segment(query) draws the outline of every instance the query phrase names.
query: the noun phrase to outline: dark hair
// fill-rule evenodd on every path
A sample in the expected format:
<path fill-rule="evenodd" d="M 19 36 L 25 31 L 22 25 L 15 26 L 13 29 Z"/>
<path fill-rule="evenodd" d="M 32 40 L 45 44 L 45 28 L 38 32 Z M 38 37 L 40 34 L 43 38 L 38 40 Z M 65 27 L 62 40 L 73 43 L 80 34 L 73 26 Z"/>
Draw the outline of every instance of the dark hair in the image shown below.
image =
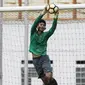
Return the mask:
<path fill-rule="evenodd" d="M 45 25 L 46 27 L 46 21 L 43 19 L 42 18 L 39 22 L 39 23 L 43 22 Z"/>

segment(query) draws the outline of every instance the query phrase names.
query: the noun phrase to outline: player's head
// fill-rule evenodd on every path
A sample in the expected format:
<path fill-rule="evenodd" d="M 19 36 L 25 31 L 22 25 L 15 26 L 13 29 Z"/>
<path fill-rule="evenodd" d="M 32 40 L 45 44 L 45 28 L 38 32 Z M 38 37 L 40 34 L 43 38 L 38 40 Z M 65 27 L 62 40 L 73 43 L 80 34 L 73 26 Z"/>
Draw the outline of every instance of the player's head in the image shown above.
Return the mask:
<path fill-rule="evenodd" d="M 37 30 L 39 31 L 43 31 L 42 32 L 46 29 L 46 21 L 42 19 L 41 19 L 38 24 L 37 26 Z"/>

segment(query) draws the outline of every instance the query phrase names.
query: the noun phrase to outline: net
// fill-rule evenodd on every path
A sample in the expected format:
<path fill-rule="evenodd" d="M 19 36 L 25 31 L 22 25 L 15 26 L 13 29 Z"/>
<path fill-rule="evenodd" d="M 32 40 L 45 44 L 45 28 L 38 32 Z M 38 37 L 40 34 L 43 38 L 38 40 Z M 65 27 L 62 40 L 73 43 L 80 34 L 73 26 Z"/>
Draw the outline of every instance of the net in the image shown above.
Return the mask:
<path fill-rule="evenodd" d="M 48 42 L 48 53 L 50 57 L 53 70 L 53 75 L 57 81 L 59 85 L 85 85 L 85 43 L 85 5 L 77 5 L 79 6 L 73 5 L 68 5 L 70 6 L 64 5 L 60 6 L 59 4 L 60 11 L 59 14 L 59 18 L 57 27 L 55 32 Z M 0 49 L 2 54 L 0 54 L 1 57 L 0 62 L 2 61 L 2 65 L 0 67 L 1 68 L 0 70 L 2 77 L 2 81 L 3 85 L 24 85 L 24 78 L 26 74 L 24 70 L 25 62 L 26 62 L 25 59 L 26 48 L 25 42 L 25 35 L 27 36 L 28 36 L 28 50 L 29 48 L 29 44 L 30 40 L 29 35 L 30 37 L 30 29 L 34 21 L 41 11 L 43 7 L 13 7 L 9 7 L 4 9 L 4 7 L 3 7 L 1 8 L 0 9 L 0 28 L 3 30 L 0 30 L 0 36 L 2 36 L 0 39 Z M 28 65 L 27 64 L 28 70 L 28 85 L 42 85 L 42 82 L 39 78 L 38 80 L 38 76 L 34 68 L 32 60 L 31 53 L 28 52 Z M 50 26 L 51 28 L 53 15 L 48 14 L 43 17 L 46 21 L 47 22 L 46 29 L 47 27 L 46 31 L 50 29 L 49 28 Z M 28 28 L 28 34 L 26 35 L 25 33 L 26 29 L 27 26 Z M 26 14 L 27 12 L 27 16 L 25 19 Z"/>

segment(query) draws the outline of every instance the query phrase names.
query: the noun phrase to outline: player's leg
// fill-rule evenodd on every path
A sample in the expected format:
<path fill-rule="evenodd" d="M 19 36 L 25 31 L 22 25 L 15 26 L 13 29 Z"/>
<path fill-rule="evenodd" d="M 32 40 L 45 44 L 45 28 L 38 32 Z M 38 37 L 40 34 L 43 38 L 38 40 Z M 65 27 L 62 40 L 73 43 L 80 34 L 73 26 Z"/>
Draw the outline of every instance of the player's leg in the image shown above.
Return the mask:
<path fill-rule="evenodd" d="M 47 85 L 47 78 L 44 73 L 44 71 L 42 67 L 43 60 L 40 56 L 39 58 L 33 58 L 33 63 L 37 73 L 38 73 L 38 78 L 42 78 L 41 79 L 45 85 Z"/>
<path fill-rule="evenodd" d="M 46 56 L 41 56 L 38 58 L 33 58 L 33 63 L 37 73 L 38 73 L 39 78 L 41 78 L 44 84 L 47 85 L 49 81 L 48 80 L 50 79 L 47 79 L 51 77 L 51 73 L 47 72 L 46 75 L 44 71 L 45 67 L 47 67 L 47 64 L 45 65 L 46 62 L 48 62 L 48 59 L 44 58 Z"/>
<path fill-rule="evenodd" d="M 45 77 L 47 76 L 41 78 L 44 84 L 45 85 L 58 85 L 56 80 L 53 78 L 50 79 L 50 80 L 47 78 Z"/>
<path fill-rule="evenodd" d="M 57 85 L 57 83 L 55 79 L 53 78 L 52 73 L 52 69 L 49 57 L 47 54 L 46 56 L 42 56 L 42 58 L 43 62 L 42 67 L 44 71 L 44 75 L 46 76 L 42 77 L 42 79 L 45 84 L 46 85 Z"/>
<path fill-rule="evenodd" d="M 45 85 L 58 85 L 56 80 L 52 77 L 52 73 L 50 72 L 48 72 L 44 74 L 45 75 L 41 77 L 41 78 Z"/>
<path fill-rule="evenodd" d="M 49 85 L 58 85 L 57 81 L 53 78 L 52 78 L 49 83 Z"/>
<path fill-rule="evenodd" d="M 39 76 L 39 78 L 41 78 L 44 84 L 47 85 L 57 85 L 57 84 L 52 77 L 52 69 L 50 63 L 49 57 L 47 56 L 42 56 L 39 58 L 35 58 L 33 59 L 33 63 L 37 72 Z"/>
<path fill-rule="evenodd" d="M 52 78 L 50 77 L 52 77 L 50 72 L 49 72 L 45 74 L 43 74 L 45 75 L 41 77 L 42 81 L 43 81 L 44 85 L 49 85 L 50 81 Z"/>

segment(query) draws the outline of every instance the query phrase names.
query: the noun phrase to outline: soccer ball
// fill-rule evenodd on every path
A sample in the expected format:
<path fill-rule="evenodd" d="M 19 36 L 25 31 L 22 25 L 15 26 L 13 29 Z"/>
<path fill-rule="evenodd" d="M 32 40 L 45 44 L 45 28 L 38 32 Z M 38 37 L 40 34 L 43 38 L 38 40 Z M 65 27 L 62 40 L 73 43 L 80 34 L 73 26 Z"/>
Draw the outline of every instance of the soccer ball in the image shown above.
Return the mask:
<path fill-rule="evenodd" d="M 58 7 L 54 4 L 51 4 L 47 5 L 47 11 L 51 14 L 56 13 L 58 11 Z"/>

